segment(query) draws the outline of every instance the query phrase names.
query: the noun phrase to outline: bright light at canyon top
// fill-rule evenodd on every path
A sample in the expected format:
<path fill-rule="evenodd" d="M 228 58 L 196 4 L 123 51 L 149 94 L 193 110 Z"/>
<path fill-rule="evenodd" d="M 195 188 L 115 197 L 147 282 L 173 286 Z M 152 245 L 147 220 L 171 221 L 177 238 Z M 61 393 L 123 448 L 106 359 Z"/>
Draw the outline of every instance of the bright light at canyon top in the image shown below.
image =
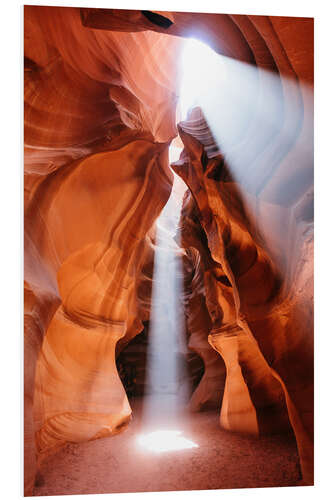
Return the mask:
<path fill-rule="evenodd" d="M 185 120 L 188 112 L 191 107 L 202 104 L 202 97 L 211 91 L 213 82 L 209 80 L 220 81 L 224 79 L 225 71 L 223 61 L 223 57 L 218 54 L 207 45 L 199 40 L 194 38 L 189 38 L 185 40 L 180 60 L 181 75 L 180 88 L 179 107 L 180 119 Z"/>
<path fill-rule="evenodd" d="M 311 138 L 311 130 L 301 131 L 296 120 L 301 120 L 300 111 L 303 107 L 302 100 L 306 102 L 306 109 L 312 109 L 312 90 L 305 87 L 301 95 L 298 88 L 298 82 L 291 67 L 286 63 L 284 79 L 282 84 L 279 72 L 267 67 L 262 61 L 257 64 L 250 60 L 242 60 L 216 52 L 212 47 L 195 38 L 189 38 L 184 41 L 182 52 L 179 59 L 180 73 L 178 110 L 178 120 L 182 122 L 187 121 L 190 109 L 199 106 L 216 144 L 235 181 L 249 192 L 259 192 L 268 173 L 265 158 L 269 156 L 268 146 L 273 138 L 279 133 L 279 144 L 274 159 L 277 164 L 288 151 L 295 138 L 299 136 L 298 149 L 305 163 L 312 153 L 306 137 Z M 294 182 L 290 182 L 283 197 L 292 199 L 292 193 L 298 190 L 296 178 Z M 283 105 L 283 95 L 288 95 L 288 118 Z M 259 227 L 262 233 L 270 233 L 269 228 Z M 263 153 L 263 143 L 267 147 Z"/>

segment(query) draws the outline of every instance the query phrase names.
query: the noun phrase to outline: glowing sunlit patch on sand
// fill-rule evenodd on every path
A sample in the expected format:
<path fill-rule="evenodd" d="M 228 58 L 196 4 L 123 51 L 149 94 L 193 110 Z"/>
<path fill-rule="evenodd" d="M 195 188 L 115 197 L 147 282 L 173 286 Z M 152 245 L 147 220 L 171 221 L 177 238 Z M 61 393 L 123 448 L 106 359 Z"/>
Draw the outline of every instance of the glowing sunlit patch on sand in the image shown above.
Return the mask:
<path fill-rule="evenodd" d="M 174 451 L 179 450 L 194 448 L 198 448 L 198 445 L 192 441 L 182 436 L 181 437 L 182 432 L 177 430 L 162 430 L 158 431 L 155 431 L 149 434 L 143 435 L 138 438 L 138 443 L 149 451 L 156 452 Z"/>

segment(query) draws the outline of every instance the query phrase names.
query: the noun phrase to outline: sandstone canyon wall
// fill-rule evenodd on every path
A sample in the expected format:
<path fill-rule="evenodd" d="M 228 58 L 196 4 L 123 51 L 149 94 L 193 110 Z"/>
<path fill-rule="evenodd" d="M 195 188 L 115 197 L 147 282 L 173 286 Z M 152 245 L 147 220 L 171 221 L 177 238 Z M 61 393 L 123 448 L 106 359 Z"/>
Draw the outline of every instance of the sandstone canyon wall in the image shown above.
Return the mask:
<path fill-rule="evenodd" d="M 154 224 L 171 193 L 173 178 L 168 159 L 168 147 L 179 131 L 184 147 L 180 160 L 171 166 L 187 185 L 177 239 L 184 272 L 184 305 L 189 347 L 203 359 L 204 373 L 190 400 L 192 410 L 221 406 L 220 423 L 227 429 L 257 434 L 294 430 L 297 441 L 305 484 L 313 483 L 313 294 L 312 287 L 313 203 L 312 98 L 313 70 L 313 20 L 302 19 L 181 13 L 87 9 L 26 6 L 24 10 L 24 64 L 25 328 L 24 333 L 25 379 L 24 392 L 25 432 L 25 495 L 32 494 L 38 461 L 67 442 L 78 442 L 108 435 L 124 429 L 130 420 L 131 408 L 116 368 L 116 357 L 143 328 L 143 321 L 149 321 L 155 240 Z M 249 113 L 237 117 L 243 124 L 232 135 L 233 148 L 216 141 L 200 109 L 195 109 L 177 128 L 176 109 L 180 77 L 179 59 L 184 38 L 190 35 L 203 39 L 217 52 L 254 69 L 253 90 L 257 97 Z M 261 111 L 267 101 L 272 80 L 266 73 L 274 74 L 275 98 L 272 108 L 275 128 L 259 134 Z M 245 175 L 234 175 L 232 165 L 246 164 Z M 218 100 L 213 104 L 223 117 L 223 105 Z"/>

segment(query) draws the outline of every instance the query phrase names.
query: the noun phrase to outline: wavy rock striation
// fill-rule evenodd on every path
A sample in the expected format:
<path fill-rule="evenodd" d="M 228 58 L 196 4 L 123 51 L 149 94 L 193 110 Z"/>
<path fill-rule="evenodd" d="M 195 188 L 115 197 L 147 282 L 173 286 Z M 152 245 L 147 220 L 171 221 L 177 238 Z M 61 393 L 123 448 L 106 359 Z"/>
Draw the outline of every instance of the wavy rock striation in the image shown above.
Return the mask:
<path fill-rule="evenodd" d="M 312 443 L 313 435 L 313 368 L 312 257 L 313 223 L 311 219 L 311 198 L 306 190 L 290 207 L 266 201 L 246 190 L 246 186 L 234 180 L 226 162 L 221 154 L 208 158 L 204 144 L 184 130 L 192 130 L 198 120 L 198 110 L 195 110 L 195 119 L 179 125 L 179 132 L 185 147 L 180 160 L 171 166 L 188 184 L 190 191 L 184 200 L 180 233 L 181 245 L 195 248 L 200 253 L 205 271 L 206 303 L 212 322 L 209 342 L 222 357 L 226 365 L 227 373 L 220 420 L 222 426 L 227 429 L 257 434 L 287 430 L 289 425 L 288 416 L 297 440 L 303 471 L 303 479 L 311 483 L 313 471 Z M 270 247 L 273 241 L 288 247 L 283 267 L 278 249 Z M 203 117 L 197 131 L 203 130 Z M 271 183 L 281 180 L 272 176 Z"/>
<path fill-rule="evenodd" d="M 258 434 L 294 429 L 305 483 L 313 482 L 313 356 L 312 321 L 313 169 L 312 146 L 313 20 L 301 19 L 141 11 L 24 6 L 24 74 L 25 326 L 25 396 L 25 495 L 32 495 L 38 462 L 65 443 L 85 441 L 116 433 L 125 428 L 131 418 L 131 409 L 116 367 L 116 357 L 143 328 L 143 321 L 149 321 L 155 243 L 155 222 L 168 199 L 174 182 L 168 159 L 169 144 L 177 134 L 176 108 L 180 77 L 178 61 L 184 37 L 195 36 L 207 42 L 216 52 L 251 68 L 251 93 L 257 97 L 243 114 L 231 98 L 233 116 L 223 115 L 225 100 L 213 102 L 221 121 L 210 127 L 199 108 L 177 126 L 185 149 L 173 168 L 187 184 L 177 239 L 184 272 L 184 305 L 189 348 L 202 358 L 205 371 L 190 400 L 192 410 L 221 406 L 221 425 L 227 429 Z M 274 126 L 261 131 L 262 114 L 268 103 Z"/>

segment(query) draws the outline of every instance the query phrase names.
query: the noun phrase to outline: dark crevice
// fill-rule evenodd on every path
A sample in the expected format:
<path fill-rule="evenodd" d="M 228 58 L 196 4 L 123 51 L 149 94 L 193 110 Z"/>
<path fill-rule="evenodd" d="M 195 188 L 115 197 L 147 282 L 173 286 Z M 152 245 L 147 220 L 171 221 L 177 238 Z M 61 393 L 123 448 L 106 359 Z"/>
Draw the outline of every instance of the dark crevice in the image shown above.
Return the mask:
<path fill-rule="evenodd" d="M 145 10 L 141 10 L 142 14 L 152 23 L 156 25 L 165 29 L 168 29 L 173 23 L 170 19 L 166 17 L 151 11 Z"/>

